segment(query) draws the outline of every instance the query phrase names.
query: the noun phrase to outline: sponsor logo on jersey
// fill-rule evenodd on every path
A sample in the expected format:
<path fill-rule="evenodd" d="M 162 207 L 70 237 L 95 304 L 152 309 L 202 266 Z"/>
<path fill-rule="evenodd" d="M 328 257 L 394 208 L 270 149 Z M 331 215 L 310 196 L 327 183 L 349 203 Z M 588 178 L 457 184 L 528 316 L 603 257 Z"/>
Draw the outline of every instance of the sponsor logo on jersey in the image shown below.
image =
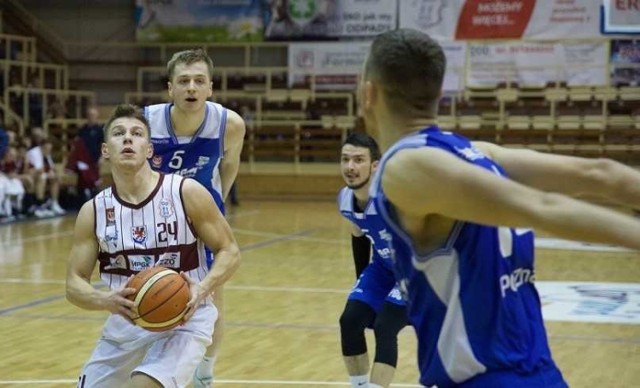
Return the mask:
<path fill-rule="evenodd" d="M 119 239 L 118 229 L 117 229 L 116 225 L 109 225 L 106 227 L 105 236 L 105 241 L 111 245 L 115 248 L 117 247 L 117 242 Z"/>
<path fill-rule="evenodd" d="M 153 258 L 149 256 L 145 255 L 131 255 L 128 257 L 131 270 L 137 272 L 153 267 Z"/>
<path fill-rule="evenodd" d="M 399 301 L 402 301 L 402 295 L 398 285 L 396 285 L 391 291 L 388 295 L 388 299 L 389 298 Z"/>
<path fill-rule="evenodd" d="M 159 169 L 162 165 L 162 156 L 158 155 L 154 155 L 152 159 L 152 166 L 157 169 Z"/>
<path fill-rule="evenodd" d="M 176 269 L 180 268 L 180 252 L 167 252 L 159 259 L 156 265 L 171 268 L 176 268 Z"/>
<path fill-rule="evenodd" d="M 168 144 L 170 143 L 170 139 L 168 138 L 152 138 L 151 140 L 152 144 Z"/>
<path fill-rule="evenodd" d="M 136 226 L 132 227 L 131 232 L 132 238 L 135 243 L 141 244 L 145 243 L 145 242 L 147 238 L 146 226 L 142 225 L 144 226 Z"/>
<path fill-rule="evenodd" d="M 161 199 L 158 206 L 159 212 L 159 214 L 163 217 L 167 218 L 172 216 L 174 212 L 173 206 L 171 202 L 167 199 L 163 198 L 164 199 Z"/>
<path fill-rule="evenodd" d="M 126 269 L 126 260 L 124 256 L 122 255 L 118 255 L 115 257 L 110 257 L 109 260 L 110 261 L 109 265 L 105 266 L 104 270 L 119 269 Z"/>
<path fill-rule="evenodd" d="M 199 167 L 194 167 L 192 168 L 187 168 L 174 172 L 177 174 L 184 177 L 190 178 L 195 177 L 198 172 Z"/>
<path fill-rule="evenodd" d="M 391 235 L 386 229 L 382 229 L 384 230 L 379 231 L 379 238 L 383 240 L 384 241 L 391 241 L 392 239 Z"/>
<path fill-rule="evenodd" d="M 477 149 L 473 147 L 459 148 L 456 147 L 455 150 L 456 152 L 465 158 L 470 161 L 473 161 L 485 158 L 485 155 L 483 154 Z"/>
<path fill-rule="evenodd" d="M 106 208 L 105 210 L 105 214 L 106 224 L 107 226 L 111 225 L 115 225 L 116 221 L 115 220 L 115 210 L 112 206 L 111 208 Z"/>
<path fill-rule="evenodd" d="M 503 298 L 505 297 L 507 291 L 517 292 L 519 288 L 523 285 L 527 284 L 531 284 L 535 282 L 535 275 L 534 270 L 526 268 L 517 268 L 509 274 L 505 274 L 499 277 L 501 293 Z"/>
<path fill-rule="evenodd" d="M 197 163 L 196 161 L 196 166 L 200 167 L 208 164 L 210 160 L 210 157 L 204 156 L 199 156 Z"/>

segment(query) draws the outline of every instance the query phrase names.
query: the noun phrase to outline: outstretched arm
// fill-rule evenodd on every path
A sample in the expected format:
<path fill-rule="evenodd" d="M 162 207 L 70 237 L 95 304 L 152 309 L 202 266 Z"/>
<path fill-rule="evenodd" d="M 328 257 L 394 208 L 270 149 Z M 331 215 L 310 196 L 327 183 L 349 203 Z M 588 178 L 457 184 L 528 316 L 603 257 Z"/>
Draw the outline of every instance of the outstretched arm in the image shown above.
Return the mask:
<path fill-rule="evenodd" d="M 239 169 L 241 152 L 243 147 L 245 132 L 245 124 L 243 119 L 234 111 L 227 109 L 227 120 L 225 129 L 224 144 L 224 156 L 221 163 L 221 174 L 223 199 L 226 199 L 236 178 Z"/>
<path fill-rule="evenodd" d="M 640 221 L 616 212 L 559 194 L 545 192 L 505 178 L 466 162 L 442 150 L 433 148 L 401 150 L 388 161 L 382 179 L 383 189 L 387 197 L 399 212 L 401 217 L 424 217 L 431 214 L 435 214 L 454 219 L 490 225 L 517 227 L 531 227 L 545 230 L 557 236 L 569 239 L 620 245 L 640 250 Z"/>
<path fill-rule="evenodd" d="M 68 258 L 66 282 L 66 298 L 73 304 L 86 310 L 107 310 L 115 314 L 119 314 L 128 319 L 135 317 L 133 310 L 134 302 L 125 298 L 135 292 L 134 288 L 124 288 L 119 290 L 99 291 L 90 284 L 91 276 L 97 261 L 98 246 L 94 232 L 94 209 L 92 201 L 88 201 L 82 207 L 76 220 L 74 235 L 74 243 Z"/>
<path fill-rule="evenodd" d="M 473 144 L 504 168 L 509 177 L 521 183 L 541 190 L 561 193 L 576 197 L 587 197 L 605 199 L 620 205 L 640 209 L 640 173 L 632 168 L 609 159 L 599 158 L 593 159 L 542 153 L 531 150 L 506 148 L 490 143 L 479 142 Z"/>

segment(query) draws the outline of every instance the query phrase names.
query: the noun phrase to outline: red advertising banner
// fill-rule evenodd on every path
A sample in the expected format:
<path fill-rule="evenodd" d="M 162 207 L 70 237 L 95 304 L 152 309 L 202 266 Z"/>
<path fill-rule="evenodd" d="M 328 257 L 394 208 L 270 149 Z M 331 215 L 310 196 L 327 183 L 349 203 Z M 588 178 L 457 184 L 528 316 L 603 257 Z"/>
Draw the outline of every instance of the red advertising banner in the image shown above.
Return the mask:
<path fill-rule="evenodd" d="M 435 38 L 444 40 L 503 39 L 539 39 L 594 38 L 601 37 L 600 28 L 600 12 L 601 0 L 547 0 L 543 1 L 529 0 L 412 0 L 399 2 L 399 21 L 400 27 L 412 28 L 424 31 Z"/>

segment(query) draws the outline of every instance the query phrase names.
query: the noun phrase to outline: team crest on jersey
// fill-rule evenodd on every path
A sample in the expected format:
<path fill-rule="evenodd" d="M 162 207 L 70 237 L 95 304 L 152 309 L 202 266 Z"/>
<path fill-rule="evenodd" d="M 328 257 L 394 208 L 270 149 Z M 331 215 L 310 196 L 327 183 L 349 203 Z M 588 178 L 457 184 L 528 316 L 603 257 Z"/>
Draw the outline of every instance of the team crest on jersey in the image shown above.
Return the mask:
<path fill-rule="evenodd" d="M 154 155 L 152 159 L 152 166 L 157 169 L 161 167 L 162 165 L 162 156 L 158 155 Z"/>
<path fill-rule="evenodd" d="M 115 225 L 116 221 L 115 220 L 115 210 L 112 206 L 111 208 L 106 208 L 105 210 L 105 214 L 106 224 L 107 226 L 111 225 Z"/>
<path fill-rule="evenodd" d="M 135 272 L 138 272 L 152 267 L 154 261 L 151 256 L 143 255 L 131 255 L 127 258 L 129 258 L 130 269 Z"/>
<path fill-rule="evenodd" d="M 115 257 L 110 257 L 109 260 L 110 261 L 109 265 L 105 266 L 104 270 L 119 269 L 126 269 L 126 260 L 124 256 L 122 255 L 118 255 Z"/>
<path fill-rule="evenodd" d="M 156 264 L 157 266 L 161 266 L 170 268 L 174 268 L 176 269 L 180 268 L 180 252 L 167 252 L 161 257 L 160 258 Z"/>
<path fill-rule="evenodd" d="M 167 218 L 172 216 L 174 212 L 173 206 L 171 202 L 168 200 L 164 198 L 160 200 L 159 207 L 159 214 L 163 217 Z"/>
<path fill-rule="evenodd" d="M 206 156 L 199 156 L 197 163 L 196 161 L 196 166 L 200 167 L 208 164 L 210 160 L 210 158 Z"/>
<path fill-rule="evenodd" d="M 133 226 L 131 230 L 132 238 L 135 243 L 142 244 L 146 241 L 147 237 L 147 235 L 146 226 L 142 225 L 144 226 Z"/>

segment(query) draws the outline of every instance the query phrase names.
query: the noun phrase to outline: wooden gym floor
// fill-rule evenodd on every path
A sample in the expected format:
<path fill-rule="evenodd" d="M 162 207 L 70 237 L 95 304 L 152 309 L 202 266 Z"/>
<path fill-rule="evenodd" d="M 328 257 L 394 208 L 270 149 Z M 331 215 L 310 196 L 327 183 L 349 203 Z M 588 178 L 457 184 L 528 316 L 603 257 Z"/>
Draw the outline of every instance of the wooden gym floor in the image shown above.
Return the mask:
<path fill-rule="evenodd" d="M 294 201 L 243 201 L 240 206 L 229 210 L 228 216 L 243 252 L 243 264 L 226 289 L 227 330 L 222 352 L 216 368 L 218 386 L 232 388 L 349 386 L 341 357 L 337 322 L 354 277 L 348 230 L 332 201 L 316 202 Z M 71 245 L 74 215 L 61 218 L 0 226 L 0 387 L 73 387 L 81 367 L 90 354 L 99 335 L 106 313 L 84 311 L 69 304 L 64 298 L 65 261 Z M 640 387 L 640 283 L 640 254 L 628 252 L 566 249 L 559 249 L 538 249 L 537 282 L 562 281 L 624 283 L 636 290 L 635 296 L 625 290 L 616 300 L 636 304 L 625 308 L 634 314 L 626 324 L 565 321 L 546 321 L 554 357 L 572 387 Z M 411 329 L 405 329 L 399 336 L 399 363 L 394 386 L 411 387 L 418 386 L 415 356 L 415 339 Z M 590 302 L 604 320 L 616 319 L 605 297 L 603 302 Z M 542 291 L 544 303 L 554 303 L 563 297 L 549 299 Z M 373 347 L 372 336 L 368 333 L 371 357 Z"/>

